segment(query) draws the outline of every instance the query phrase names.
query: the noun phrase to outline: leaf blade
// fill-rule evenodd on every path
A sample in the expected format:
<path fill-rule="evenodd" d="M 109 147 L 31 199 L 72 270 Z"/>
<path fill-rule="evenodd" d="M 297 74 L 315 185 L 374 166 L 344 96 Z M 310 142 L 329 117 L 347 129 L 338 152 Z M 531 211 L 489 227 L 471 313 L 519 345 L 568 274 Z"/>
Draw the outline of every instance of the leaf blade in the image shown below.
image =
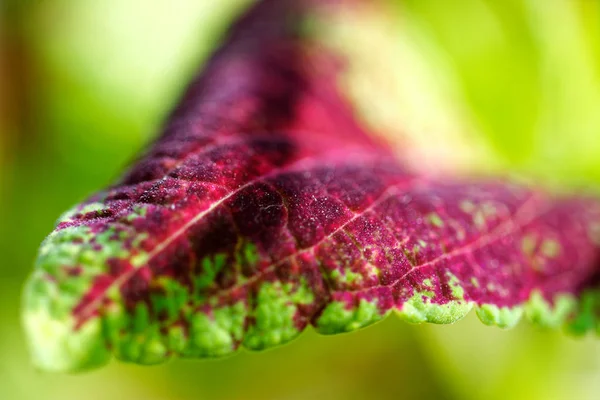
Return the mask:
<path fill-rule="evenodd" d="M 600 203 L 590 199 L 554 199 L 543 193 L 503 182 L 443 182 L 411 173 L 361 128 L 335 86 L 338 62 L 324 51 L 299 40 L 281 13 L 298 16 L 297 3 L 265 1 L 252 10 L 233 30 L 232 36 L 186 93 L 159 138 L 117 184 L 61 216 L 56 229 L 43 244 L 24 295 L 24 321 L 36 363 L 46 369 L 71 371 L 97 367 L 113 356 L 142 364 L 160 363 L 175 355 L 186 357 L 215 357 L 230 354 L 240 346 L 259 350 L 291 341 L 311 323 L 322 333 L 346 332 L 372 324 L 393 311 L 409 322 L 454 323 L 476 305 L 481 321 L 509 328 L 525 313 L 540 324 L 554 326 L 573 319 L 578 332 L 595 326 L 595 296 L 580 306 L 574 298 L 593 283 L 598 270 Z"/>

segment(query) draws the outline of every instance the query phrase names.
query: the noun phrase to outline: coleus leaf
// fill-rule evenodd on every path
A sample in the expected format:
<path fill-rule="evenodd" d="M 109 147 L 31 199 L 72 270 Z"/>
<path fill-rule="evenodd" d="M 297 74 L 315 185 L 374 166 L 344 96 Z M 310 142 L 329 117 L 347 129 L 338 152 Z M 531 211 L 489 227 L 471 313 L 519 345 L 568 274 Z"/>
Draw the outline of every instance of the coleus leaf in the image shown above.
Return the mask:
<path fill-rule="evenodd" d="M 597 327 L 598 292 L 595 286 L 600 259 L 600 201 L 584 198 L 559 198 L 506 182 L 443 181 L 410 173 L 387 148 L 363 131 L 334 84 L 341 64 L 326 51 L 296 34 L 297 19 L 303 14 L 298 2 L 266 1 L 259 4 L 234 27 L 229 38 L 190 87 L 159 138 L 118 183 L 65 213 L 41 247 L 34 271 L 26 285 L 24 296 L 24 323 L 36 364 L 44 369 L 72 371 L 98 367 L 112 356 L 142 364 L 160 363 L 173 356 L 214 357 L 228 355 L 241 346 L 261 350 L 290 341 L 310 324 L 325 334 L 351 331 L 378 321 L 393 311 L 408 322 L 453 323 L 474 307 L 484 324 L 512 327 L 524 313 L 543 326 L 567 325 L 576 333 Z"/>

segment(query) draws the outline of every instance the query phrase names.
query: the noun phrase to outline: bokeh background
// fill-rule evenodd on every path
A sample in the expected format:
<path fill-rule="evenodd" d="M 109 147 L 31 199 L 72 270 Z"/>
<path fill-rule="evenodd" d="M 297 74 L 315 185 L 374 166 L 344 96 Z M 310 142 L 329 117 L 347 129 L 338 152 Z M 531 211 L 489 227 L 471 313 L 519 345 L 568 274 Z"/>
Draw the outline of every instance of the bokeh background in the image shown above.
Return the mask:
<path fill-rule="evenodd" d="M 600 340 L 593 338 L 574 339 L 557 332 L 544 332 L 524 322 L 510 332 L 483 326 L 472 314 L 454 326 L 410 326 L 393 317 L 359 332 L 331 337 L 319 336 L 310 329 L 292 344 L 261 353 L 244 352 L 218 361 L 174 361 L 162 366 L 144 368 L 115 362 L 96 372 L 75 376 L 40 373 L 31 367 L 19 320 L 21 286 L 32 265 L 38 246 L 62 211 L 117 177 L 120 171 L 154 135 L 187 81 L 216 45 L 231 20 L 252 2 L 245 0 L 0 0 L 0 399 L 348 399 L 436 398 L 441 399 L 597 399 L 600 392 Z M 461 0 L 446 2 L 431 0 L 405 0 L 387 2 L 384 22 L 366 15 L 350 17 L 335 29 L 332 41 L 352 54 L 357 70 L 345 83 L 358 102 L 373 105 L 365 117 L 397 143 L 409 146 L 423 163 L 433 160 L 469 173 L 492 173 L 526 177 L 559 190 L 597 190 L 600 182 L 600 4 L 595 0 Z M 386 73 L 367 73 L 377 67 Z M 381 48 L 363 41 L 374 40 Z"/>

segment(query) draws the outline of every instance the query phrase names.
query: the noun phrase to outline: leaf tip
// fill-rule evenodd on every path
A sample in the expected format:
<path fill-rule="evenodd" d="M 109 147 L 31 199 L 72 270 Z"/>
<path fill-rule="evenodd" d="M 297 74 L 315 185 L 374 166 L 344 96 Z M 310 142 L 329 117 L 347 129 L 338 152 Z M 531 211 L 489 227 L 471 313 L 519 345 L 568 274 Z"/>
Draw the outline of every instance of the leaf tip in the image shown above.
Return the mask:
<path fill-rule="evenodd" d="M 518 306 L 514 307 L 501 307 L 491 304 L 482 304 L 476 308 L 476 314 L 482 323 L 489 326 L 496 326 L 503 329 L 510 329 L 517 325 L 521 318 L 524 312 L 523 307 Z"/>
<path fill-rule="evenodd" d="M 24 307 L 22 321 L 33 362 L 35 366 L 41 370 L 55 372 L 78 372 L 98 367 L 109 361 L 110 355 L 103 338 L 101 324 L 99 318 L 92 318 L 80 327 L 76 327 L 74 316 L 62 312 L 60 301 L 56 296 L 50 296 L 47 289 L 48 283 L 42 281 L 46 278 L 38 271 L 29 278 L 24 291 Z"/>
<path fill-rule="evenodd" d="M 537 290 L 533 290 L 528 301 L 525 306 L 525 313 L 529 320 L 544 328 L 558 328 L 565 324 L 569 316 L 576 312 L 577 306 L 577 299 L 572 295 L 564 293 L 555 295 L 552 303 L 545 298 L 541 291 Z"/>
<path fill-rule="evenodd" d="M 437 304 L 432 302 L 422 294 L 418 293 L 402 305 L 402 308 L 396 311 L 399 317 L 406 322 L 417 324 L 423 323 L 444 324 L 452 324 L 462 319 L 470 312 L 473 307 L 473 303 L 465 300 L 452 300 L 442 304 Z"/>

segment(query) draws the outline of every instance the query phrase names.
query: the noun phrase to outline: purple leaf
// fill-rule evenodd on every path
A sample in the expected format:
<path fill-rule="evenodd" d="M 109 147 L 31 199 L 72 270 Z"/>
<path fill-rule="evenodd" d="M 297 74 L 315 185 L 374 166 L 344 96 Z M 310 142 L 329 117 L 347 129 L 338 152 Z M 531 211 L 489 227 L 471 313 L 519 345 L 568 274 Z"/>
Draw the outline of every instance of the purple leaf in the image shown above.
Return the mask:
<path fill-rule="evenodd" d="M 392 311 L 408 322 L 453 323 L 474 307 L 484 324 L 512 327 L 523 314 L 543 326 L 566 325 L 578 333 L 597 327 L 596 316 L 600 302 L 596 284 L 600 253 L 600 202 L 588 198 L 558 198 L 506 182 L 447 182 L 416 175 L 401 166 L 388 149 L 363 131 L 334 84 L 342 63 L 321 48 L 296 35 L 294 18 L 303 15 L 294 2 L 266 1 L 258 5 L 235 26 L 228 40 L 190 87 L 158 139 L 118 183 L 61 216 L 55 231 L 44 241 L 24 295 L 24 322 L 36 364 L 45 369 L 75 371 L 99 366 L 111 357 L 142 364 L 160 363 L 173 356 L 212 357 L 228 355 L 240 347 L 263 349 L 291 341 L 310 324 L 325 334 L 352 331 L 380 320 Z"/>

